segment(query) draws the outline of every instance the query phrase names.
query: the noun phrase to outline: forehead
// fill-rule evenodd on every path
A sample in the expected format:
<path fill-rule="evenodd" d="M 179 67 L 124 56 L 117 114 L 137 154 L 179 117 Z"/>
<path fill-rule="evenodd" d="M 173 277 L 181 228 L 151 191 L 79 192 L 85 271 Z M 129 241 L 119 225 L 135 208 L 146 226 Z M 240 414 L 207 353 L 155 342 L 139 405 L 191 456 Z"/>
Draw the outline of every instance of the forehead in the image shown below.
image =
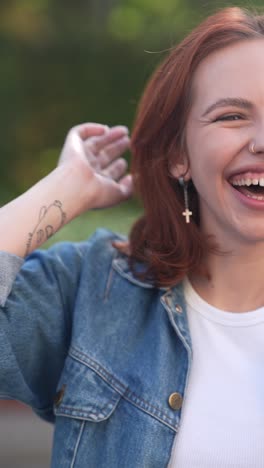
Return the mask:
<path fill-rule="evenodd" d="M 264 101 L 264 39 L 242 41 L 233 45 L 212 53 L 200 63 L 194 75 L 193 84 L 193 105 L 199 105 L 205 102 L 209 103 L 213 100 L 227 97 L 245 97 L 248 99 L 259 99 L 261 95 Z"/>

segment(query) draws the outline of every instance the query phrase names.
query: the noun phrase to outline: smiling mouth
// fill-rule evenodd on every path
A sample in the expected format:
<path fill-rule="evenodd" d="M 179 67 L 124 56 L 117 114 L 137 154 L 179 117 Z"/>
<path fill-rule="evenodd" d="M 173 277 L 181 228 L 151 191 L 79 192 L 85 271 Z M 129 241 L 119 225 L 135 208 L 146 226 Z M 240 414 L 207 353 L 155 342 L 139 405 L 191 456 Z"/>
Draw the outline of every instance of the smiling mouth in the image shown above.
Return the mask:
<path fill-rule="evenodd" d="M 249 198 L 256 199 L 254 200 L 264 201 L 264 174 L 257 174 L 252 177 L 245 174 L 237 176 L 233 176 L 230 180 L 229 178 L 229 183 L 238 191 Z"/>

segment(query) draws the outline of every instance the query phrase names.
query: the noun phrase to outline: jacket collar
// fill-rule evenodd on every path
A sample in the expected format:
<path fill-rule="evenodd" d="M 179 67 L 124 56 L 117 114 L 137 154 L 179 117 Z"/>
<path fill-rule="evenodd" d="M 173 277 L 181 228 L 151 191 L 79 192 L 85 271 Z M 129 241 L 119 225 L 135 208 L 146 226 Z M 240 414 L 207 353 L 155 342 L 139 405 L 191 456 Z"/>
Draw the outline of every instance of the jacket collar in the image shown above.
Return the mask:
<path fill-rule="evenodd" d="M 126 256 L 119 252 L 118 251 L 116 256 L 113 260 L 112 265 L 113 269 L 118 272 L 121 276 L 125 278 L 132 283 L 142 287 L 145 288 L 156 288 L 162 290 L 167 290 L 170 288 L 161 287 L 157 288 L 150 280 L 141 280 L 134 276 L 134 275 L 130 268 L 128 260 Z M 135 262 L 135 271 L 139 273 L 143 272 L 144 270 L 144 264 L 139 262 Z"/>
<path fill-rule="evenodd" d="M 181 283 L 173 287 L 162 287 L 156 288 L 151 281 L 143 281 L 136 278 L 130 268 L 128 260 L 126 256 L 119 252 L 118 251 L 116 257 L 113 259 L 112 266 L 115 271 L 130 282 L 141 287 L 149 289 L 153 288 L 165 292 L 161 295 L 160 300 L 167 312 L 170 321 L 175 331 L 182 341 L 187 350 L 191 358 L 192 348 L 187 316 L 186 303 L 184 295 L 183 284 Z M 137 262 L 139 263 L 135 263 L 135 270 L 141 273 L 144 269 L 144 264 Z"/>

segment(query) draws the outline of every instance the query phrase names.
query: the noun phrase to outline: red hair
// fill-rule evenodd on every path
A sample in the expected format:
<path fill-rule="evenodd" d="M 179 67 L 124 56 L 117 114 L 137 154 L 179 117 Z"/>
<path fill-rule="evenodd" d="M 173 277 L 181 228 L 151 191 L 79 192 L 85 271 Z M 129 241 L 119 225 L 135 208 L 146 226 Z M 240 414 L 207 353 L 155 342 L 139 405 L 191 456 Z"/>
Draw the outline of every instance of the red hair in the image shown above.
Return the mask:
<path fill-rule="evenodd" d="M 200 62 L 213 52 L 226 47 L 239 41 L 264 38 L 264 16 L 259 16 L 237 7 L 224 9 L 206 19 L 183 40 L 169 55 L 156 71 L 147 86 L 140 103 L 132 137 L 132 171 L 136 190 L 143 202 L 144 214 L 132 227 L 129 238 L 130 262 L 135 274 L 139 277 L 149 278 L 158 286 L 169 287 L 182 280 L 190 272 L 203 273 L 203 261 L 207 253 L 215 248 L 210 240 L 203 235 L 199 228 L 199 209 L 197 192 L 191 183 L 190 191 L 190 208 L 193 213 L 191 224 L 187 224 L 182 214 L 184 207 L 182 189 L 179 184 L 170 174 L 169 166 L 181 161 L 184 148 L 184 133 L 186 122 L 192 99 L 191 92 L 193 76 Z M 145 263 L 145 272 L 139 275 L 135 271 L 135 260 Z"/>

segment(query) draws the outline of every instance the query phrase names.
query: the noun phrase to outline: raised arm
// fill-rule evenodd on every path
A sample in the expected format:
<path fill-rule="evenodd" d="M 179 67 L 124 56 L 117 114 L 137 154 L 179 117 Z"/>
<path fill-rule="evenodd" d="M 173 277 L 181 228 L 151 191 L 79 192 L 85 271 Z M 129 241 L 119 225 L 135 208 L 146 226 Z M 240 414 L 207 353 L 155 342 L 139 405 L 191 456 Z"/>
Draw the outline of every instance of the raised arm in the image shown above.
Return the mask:
<path fill-rule="evenodd" d="M 132 192 L 131 176 L 124 176 L 127 167 L 125 160 L 119 157 L 130 146 L 127 131 L 124 127 L 109 128 L 96 124 L 85 124 L 74 128 L 68 134 L 56 169 L 21 196 L 0 209 L 0 223 L 1 227 L 0 248 L 0 398 L 12 398 L 20 400 L 32 406 L 38 414 L 49 420 L 53 419 L 53 399 L 71 340 L 73 315 L 79 311 L 76 301 L 81 276 L 85 262 L 89 262 L 89 253 L 94 241 L 90 240 L 79 243 L 59 243 L 47 250 L 32 251 L 73 218 L 90 209 L 110 206 L 128 198 Z M 85 302 L 86 312 L 90 313 L 88 301 Z M 23 256 L 28 256 L 23 264 Z"/>
<path fill-rule="evenodd" d="M 125 160 L 120 156 L 129 146 L 129 139 L 126 127 L 118 126 L 111 128 L 99 124 L 87 123 L 75 127 L 70 130 L 61 153 L 57 168 L 40 181 L 26 192 L 0 209 L 0 224 L 1 228 L 0 245 L 0 251 L 4 251 L 20 257 L 24 257 L 41 245 L 64 225 L 85 211 L 95 208 L 102 208 L 114 205 L 130 197 L 132 193 L 132 183 L 130 175 L 125 176 L 127 165 Z"/>

